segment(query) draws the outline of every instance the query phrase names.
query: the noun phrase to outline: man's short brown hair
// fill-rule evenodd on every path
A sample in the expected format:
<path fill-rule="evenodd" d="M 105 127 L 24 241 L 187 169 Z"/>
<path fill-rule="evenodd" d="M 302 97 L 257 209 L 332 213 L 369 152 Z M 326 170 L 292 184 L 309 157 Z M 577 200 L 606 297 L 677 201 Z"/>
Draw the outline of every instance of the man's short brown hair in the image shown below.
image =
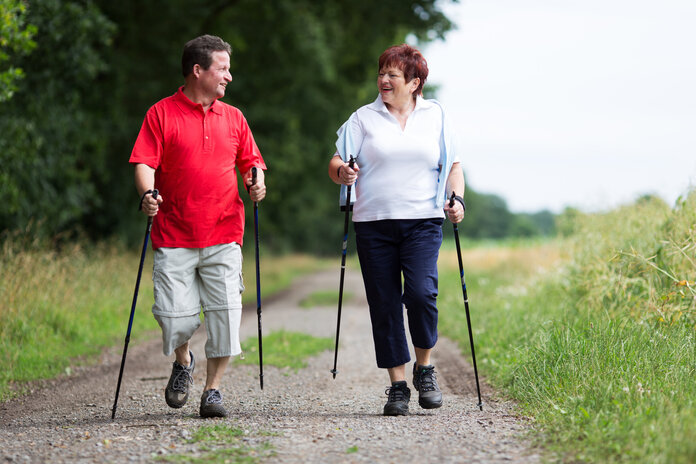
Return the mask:
<path fill-rule="evenodd" d="M 212 52 L 225 51 L 231 56 L 231 46 L 219 37 L 210 35 L 202 35 L 187 42 L 184 46 L 182 58 L 182 73 L 185 78 L 191 73 L 195 64 L 199 65 L 206 71 L 212 63 Z"/>

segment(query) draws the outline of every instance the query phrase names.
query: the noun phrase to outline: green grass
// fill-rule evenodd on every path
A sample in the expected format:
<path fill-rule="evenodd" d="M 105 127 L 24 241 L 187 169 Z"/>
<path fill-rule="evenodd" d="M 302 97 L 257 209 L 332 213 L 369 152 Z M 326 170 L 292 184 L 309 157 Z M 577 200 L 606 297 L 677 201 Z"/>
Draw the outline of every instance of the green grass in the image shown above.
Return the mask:
<path fill-rule="evenodd" d="M 313 292 L 302 300 L 299 304 L 301 308 L 310 308 L 322 306 L 333 306 L 337 305 L 339 295 L 337 290 L 330 290 L 326 291 L 321 291 Z M 345 291 L 343 291 L 342 302 L 345 303 L 349 302 L 353 297 L 352 293 Z"/>
<path fill-rule="evenodd" d="M 263 336 L 263 359 L 264 365 L 271 365 L 281 368 L 288 368 L 296 370 L 307 366 L 306 358 L 333 348 L 334 338 L 326 337 L 315 337 L 306 334 L 281 330 Z M 240 364 L 259 364 L 258 353 L 258 337 L 251 337 L 242 342 L 242 348 L 245 354 L 244 360 L 240 357 L 234 361 Z"/>
<path fill-rule="evenodd" d="M 124 337 L 127 327 L 139 257 L 125 252 L 116 245 L 106 245 L 87 248 L 75 245 L 58 253 L 41 248 L 22 251 L 12 250 L 12 244 L 6 243 L 0 259 L 0 292 L 4 300 L 0 309 L 3 321 L 0 330 L 0 350 L 6 359 L 5 367 L 0 373 L 0 400 L 10 395 L 9 382 L 22 382 L 43 378 L 49 378 L 64 372 L 68 372 L 77 358 L 87 359 L 99 353 L 103 347 L 112 345 Z M 152 287 L 147 284 L 148 276 L 144 275 L 140 289 L 137 309 L 132 331 L 134 341 L 144 334 L 158 326 L 152 317 L 144 317 L 150 312 L 148 302 L 152 301 Z M 123 269 L 132 269 L 135 265 L 134 271 L 126 273 Z"/>
<path fill-rule="evenodd" d="M 245 431 L 238 427 L 226 424 L 200 426 L 193 433 L 189 443 L 200 444 L 195 455 L 188 453 L 174 454 L 157 458 L 158 461 L 177 463 L 253 463 L 260 462 L 273 454 L 273 447 L 266 441 L 259 446 L 249 446 L 243 443 L 241 438 L 245 436 Z"/>
<path fill-rule="evenodd" d="M 128 250 L 115 243 L 95 245 L 75 244 L 56 251 L 47 245 L 10 240 L 5 242 L 0 253 L 0 321 L 0 352 L 5 360 L 4 367 L 0 372 L 0 402 L 22 392 L 27 382 L 70 373 L 75 365 L 95 362 L 103 349 L 110 346 L 122 347 L 127 328 L 140 256 L 140 250 Z M 329 266 L 329 261 L 300 255 L 289 255 L 278 257 L 261 257 L 262 296 L 272 293 L 291 284 L 295 277 Z M 140 285 L 130 344 L 151 336 L 159 329 L 151 313 L 152 297 L 152 252 L 148 251 Z M 244 272 L 247 290 L 242 297 L 245 302 L 255 302 L 255 265 L 253 257 L 244 261 Z"/>
<path fill-rule="evenodd" d="M 520 404 L 523 413 L 535 418 L 536 442 L 547 448 L 549 460 L 556 462 L 613 462 L 696 463 L 696 332 L 692 283 L 695 279 L 696 194 L 692 194 L 672 210 L 660 202 L 644 201 L 609 213 L 575 217 L 572 237 L 545 244 L 518 245 L 487 249 L 489 260 L 481 249 L 467 250 L 464 261 L 479 372 Z M 456 259 L 447 251 L 443 256 L 440 281 L 440 327 L 443 334 L 456 339 L 466 354 L 469 343 Z"/>

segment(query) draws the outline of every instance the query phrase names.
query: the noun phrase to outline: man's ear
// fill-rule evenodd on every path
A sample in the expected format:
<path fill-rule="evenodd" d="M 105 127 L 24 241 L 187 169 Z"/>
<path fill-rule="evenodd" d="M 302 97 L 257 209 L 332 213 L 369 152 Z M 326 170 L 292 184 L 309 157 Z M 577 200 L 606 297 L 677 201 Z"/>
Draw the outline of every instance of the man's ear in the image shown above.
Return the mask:
<path fill-rule="evenodd" d="M 201 77 L 200 76 L 201 71 L 201 67 L 199 64 L 195 64 L 192 69 L 192 74 L 197 78 Z"/>

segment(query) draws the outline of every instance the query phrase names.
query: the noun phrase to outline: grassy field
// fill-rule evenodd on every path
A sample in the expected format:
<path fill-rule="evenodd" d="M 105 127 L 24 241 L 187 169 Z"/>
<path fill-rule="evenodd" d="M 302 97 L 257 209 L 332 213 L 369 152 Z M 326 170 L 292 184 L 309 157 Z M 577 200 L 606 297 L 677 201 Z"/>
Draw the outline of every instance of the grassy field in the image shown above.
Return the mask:
<path fill-rule="evenodd" d="M 696 194 L 691 195 L 672 210 L 659 201 L 645 201 L 608 213 L 574 218 L 571 237 L 546 243 L 514 244 L 464 250 L 464 263 L 470 303 L 479 370 L 491 382 L 520 403 L 523 413 L 535 418 L 536 440 L 550 452 L 549 460 L 567 462 L 613 462 L 696 463 L 696 326 L 694 282 L 696 275 Z M 442 250 L 440 289 L 441 329 L 468 353 L 468 337 L 455 251 Z"/>

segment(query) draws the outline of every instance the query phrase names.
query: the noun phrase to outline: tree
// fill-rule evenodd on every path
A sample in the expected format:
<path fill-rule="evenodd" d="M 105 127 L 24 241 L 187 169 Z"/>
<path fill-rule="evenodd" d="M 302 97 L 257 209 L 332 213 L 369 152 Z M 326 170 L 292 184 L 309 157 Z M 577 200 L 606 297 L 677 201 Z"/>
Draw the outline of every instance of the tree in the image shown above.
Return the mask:
<path fill-rule="evenodd" d="M 508 209 L 505 200 L 497 195 L 491 194 L 478 193 L 468 186 L 465 193 L 467 208 L 465 219 L 459 227 L 462 234 L 471 238 L 502 238 L 509 235 L 514 216 Z"/>
<path fill-rule="evenodd" d="M 74 228 L 84 216 L 92 213 L 98 204 L 98 196 L 92 181 L 100 172 L 105 146 L 108 142 L 95 127 L 95 120 L 86 107 L 88 102 L 100 98 L 100 89 L 95 85 L 99 76 L 106 68 L 102 55 L 113 31 L 113 26 L 90 1 L 33 0 L 26 12 L 26 20 L 36 27 L 36 48 L 32 54 L 15 57 L 13 66 L 25 70 L 23 78 L 15 83 L 17 91 L 12 99 L 1 104 L 0 123 L 0 164 L 2 171 L 0 186 L 0 229 L 23 229 L 33 222 L 41 225 L 36 229 L 51 235 Z"/>
<path fill-rule="evenodd" d="M 9 100 L 17 89 L 17 84 L 24 74 L 23 69 L 13 64 L 13 59 L 29 53 L 33 50 L 36 44 L 31 38 L 36 34 L 36 27 L 31 24 L 26 24 L 26 5 L 20 0 L 0 0 L 0 103 Z"/>

